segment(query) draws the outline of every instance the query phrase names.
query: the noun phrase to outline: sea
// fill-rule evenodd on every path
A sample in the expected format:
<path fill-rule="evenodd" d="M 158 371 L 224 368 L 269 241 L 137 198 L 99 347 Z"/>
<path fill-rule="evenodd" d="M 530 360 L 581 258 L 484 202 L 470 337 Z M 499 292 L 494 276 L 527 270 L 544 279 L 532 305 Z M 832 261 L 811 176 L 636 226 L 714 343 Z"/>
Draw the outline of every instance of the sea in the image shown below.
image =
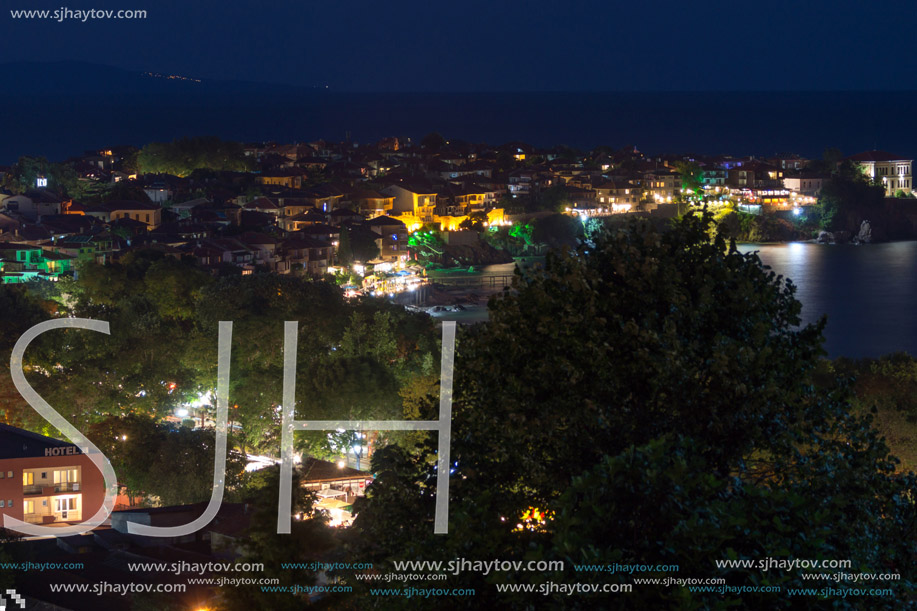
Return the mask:
<path fill-rule="evenodd" d="M 917 358 L 917 314 L 914 307 L 917 302 L 917 241 L 862 245 L 824 245 L 805 242 L 778 244 L 740 244 L 739 252 L 757 254 L 763 264 L 794 286 L 795 298 L 802 303 L 801 325 L 813 324 L 826 317 L 823 348 L 827 357 L 874 358 L 897 352 L 905 352 Z M 462 323 L 482 322 L 488 319 L 487 307 L 482 303 L 465 305 L 465 309 L 457 312 L 437 312 L 432 315 L 438 320 L 452 320 Z M 485 266 L 474 272 L 453 272 L 450 277 L 502 275 L 512 273 L 513 264 Z"/>
<path fill-rule="evenodd" d="M 824 348 L 830 358 L 842 356 L 851 358 L 876 357 L 895 352 L 906 352 L 917 358 L 917 317 L 914 306 L 917 302 L 917 241 L 862 245 L 825 245 L 810 243 L 795 243 L 739 246 L 741 252 L 756 252 L 764 264 L 783 277 L 792 281 L 796 291 L 795 296 L 802 304 L 802 324 L 814 323 L 824 315 L 827 320 Z"/>
<path fill-rule="evenodd" d="M 21 155 L 38 155 L 57 161 L 91 150 L 123 144 L 141 145 L 153 141 L 167 141 L 184 136 L 210 135 L 241 141 L 305 142 L 320 139 L 367 144 L 392 136 L 416 141 L 435 130 L 449 139 L 491 143 L 522 141 L 541 147 L 566 145 L 585 150 L 603 144 L 615 149 L 635 147 L 646 154 L 722 154 L 768 156 L 791 153 L 818 158 L 828 146 L 849 154 L 878 148 L 909 156 L 917 154 L 917 92 L 690 92 L 448 93 L 360 93 L 313 90 L 260 94 L 256 92 L 80 93 L 32 93 L 12 87 L 0 99 L 0 164 L 11 164 Z"/>

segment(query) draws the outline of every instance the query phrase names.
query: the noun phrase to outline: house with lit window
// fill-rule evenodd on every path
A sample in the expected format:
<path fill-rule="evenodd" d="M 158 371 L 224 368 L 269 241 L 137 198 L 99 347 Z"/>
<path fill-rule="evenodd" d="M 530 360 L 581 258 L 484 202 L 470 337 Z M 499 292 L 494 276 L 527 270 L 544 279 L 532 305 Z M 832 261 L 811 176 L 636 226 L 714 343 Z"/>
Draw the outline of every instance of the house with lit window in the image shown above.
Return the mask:
<path fill-rule="evenodd" d="M 392 215 L 409 215 L 417 218 L 420 223 L 433 223 L 437 200 L 438 190 L 431 185 L 420 183 L 396 183 L 388 186 L 381 190 L 383 194 L 394 197 Z"/>
<path fill-rule="evenodd" d="M 727 171 L 726 184 L 732 188 L 743 189 L 783 189 L 784 170 L 777 166 L 757 161 L 750 161 Z"/>
<path fill-rule="evenodd" d="M 350 194 L 347 199 L 356 211 L 358 211 L 366 218 L 372 218 L 386 214 L 393 209 L 395 197 L 381 194 L 376 191 L 368 190 L 360 190 Z"/>
<path fill-rule="evenodd" d="M 294 169 L 277 169 L 264 171 L 258 178 L 259 182 L 264 185 L 270 185 L 281 186 L 292 189 L 301 189 L 304 180 L 308 178 L 308 171 L 302 168 Z"/>
<path fill-rule="evenodd" d="M 293 235 L 282 240 L 278 248 L 290 272 L 295 275 L 304 275 L 319 276 L 327 272 L 328 266 L 332 264 L 333 248 L 331 244 L 307 235 Z"/>
<path fill-rule="evenodd" d="M 639 201 L 639 189 L 631 183 L 625 182 L 606 182 L 595 187 L 596 198 L 594 203 L 600 209 L 608 210 L 613 213 L 627 212 L 633 210 Z"/>
<path fill-rule="evenodd" d="M 789 190 L 805 195 L 815 197 L 819 195 L 824 184 L 828 179 L 828 177 L 815 174 L 803 173 L 799 173 L 794 175 L 784 177 L 784 187 Z"/>
<path fill-rule="evenodd" d="M 66 253 L 44 250 L 41 246 L 19 243 L 0 243 L 0 282 L 7 284 L 21 283 L 40 279 L 55 280 L 62 274 L 73 271 L 77 258 Z"/>
<path fill-rule="evenodd" d="M 667 169 L 658 169 L 650 172 L 646 172 L 643 177 L 643 192 L 644 198 L 652 202 L 662 203 L 665 202 L 672 202 L 680 191 L 681 187 L 681 179 L 676 173 Z"/>
<path fill-rule="evenodd" d="M 379 257 L 382 261 L 393 262 L 400 260 L 406 260 L 408 256 L 408 242 L 409 234 L 408 229 L 402 221 L 389 216 L 379 216 L 364 223 L 364 227 L 366 227 L 379 236 L 375 241 L 380 251 Z"/>
<path fill-rule="evenodd" d="M 860 153 L 846 158 L 858 165 L 865 175 L 874 180 L 882 182 L 887 197 L 894 197 L 899 190 L 910 194 L 914 188 L 912 180 L 912 159 L 908 159 L 901 155 L 887 152 L 874 150 Z"/>
<path fill-rule="evenodd" d="M 24 194 L 14 195 L 6 198 L 3 203 L 6 211 L 17 213 L 26 221 L 37 222 L 42 216 L 60 214 L 63 206 L 63 199 L 46 189 L 33 189 Z"/>
<path fill-rule="evenodd" d="M 302 191 L 301 197 L 315 209 L 325 213 L 333 211 L 338 205 L 343 196 L 343 192 L 330 184 L 321 184 L 316 186 Z"/>
<path fill-rule="evenodd" d="M 104 481 L 101 473 L 86 455 L 76 445 L 0 423 L 0 514 L 34 524 L 79 523 L 93 516 L 104 500 Z"/>
<path fill-rule="evenodd" d="M 162 210 L 158 204 L 135 201 L 115 201 L 91 207 L 84 207 L 83 214 L 95 217 L 106 223 L 118 220 L 125 219 L 136 221 L 145 225 L 147 230 L 153 230 L 162 224 L 161 216 Z"/>

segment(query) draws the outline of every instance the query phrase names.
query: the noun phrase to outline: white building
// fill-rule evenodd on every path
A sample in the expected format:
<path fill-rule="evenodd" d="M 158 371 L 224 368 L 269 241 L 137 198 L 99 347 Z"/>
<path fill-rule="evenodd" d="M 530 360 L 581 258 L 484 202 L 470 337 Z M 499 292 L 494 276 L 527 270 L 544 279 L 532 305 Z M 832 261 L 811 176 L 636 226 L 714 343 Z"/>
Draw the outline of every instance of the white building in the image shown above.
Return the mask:
<path fill-rule="evenodd" d="M 817 197 L 821 190 L 826 179 L 822 177 L 810 176 L 794 176 L 790 177 L 784 177 L 783 182 L 784 188 L 802 194 Z"/>
<path fill-rule="evenodd" d="M 912 159 L 907 159 L 900 155 L 896 155 L 885 151 L 867 151 L 846 158 L 859 165 L 866 175 L 875 180 L 881 181 L 885 187 L 886 197 L 893 197 L 897 191 L 902 190 L 908 193 L 913 192 L 912 171 Z"/>

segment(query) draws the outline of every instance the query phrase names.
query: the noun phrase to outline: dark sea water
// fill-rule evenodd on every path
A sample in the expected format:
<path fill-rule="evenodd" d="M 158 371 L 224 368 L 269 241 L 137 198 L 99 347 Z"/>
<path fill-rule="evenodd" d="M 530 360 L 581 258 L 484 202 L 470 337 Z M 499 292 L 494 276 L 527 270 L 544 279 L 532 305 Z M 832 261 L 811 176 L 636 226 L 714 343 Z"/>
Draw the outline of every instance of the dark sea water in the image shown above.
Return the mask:
<path fill-rule="evenodd" d="M 21 154 L 43 155 L 55 161 L 99 147 L 167 140 L 182 136 L 211 135 L 244 141 L 308 141 L 321 138 L 342 141 L 349 132 L 352 141 L 365 143 L 389 136 L 418 138 L 433 130 L 451 138 L 493 143 L 521 140 L 540 146 L 565 144 L 584 149 L 605 143 L 616 148 L 636 145 L 641 151 L 709 154 L 762 155 L 789 152 L 818 157 L 830 145 L 848 154 L 877 148 L 914 156 L 917 139 L 917 92 L 855 92 L 547 93 L 339 93 L 322 91 L 260 94 L 249 92 L 113 94 L 31 94 L 13 86 L 0 100 L 0 164 L 13 162 Z"/>
<path fill-rule="evenodd" d="M 758 251 L 763 263 L 793 281 L 797 288 L 796 297 L 803 303 L 802 317 L 804 323 L 815 322 L 823 314 L 828 316 L 825 347 L 831 357 L 875 357 L 897 351 L 905 351 L 917 357 L 917 242 L 897 242 L 862 246 L 797 243 L 773 245 L 740 245 L 741 252 Z"/>
<path fill-rule="evenodd" d="M 766 245 L 739 244 L 739 250 L 744 253 L 757 251 L 763 263 L 779 274 L 791 280 L 796 287 L 796 297 L 802 304 L 802 324 L 817 322 L 823 314 L 827 316 L 824 346 L 830 358 L 844 356 L 852 358 L 877 357 L 902 350 L 917 357 L 917 242 L 897 242 L 862 246 L 797 243 Z M 435 314 L 438 319 L 472 323 L 487 320 L 486 308 L 469 306 L 467 310 L 459 313 Z M 453 277 L 500 275 L 511 273 L 513 264 L 489 266 L 471 273 L 457 271 L 442 275 Z"/>

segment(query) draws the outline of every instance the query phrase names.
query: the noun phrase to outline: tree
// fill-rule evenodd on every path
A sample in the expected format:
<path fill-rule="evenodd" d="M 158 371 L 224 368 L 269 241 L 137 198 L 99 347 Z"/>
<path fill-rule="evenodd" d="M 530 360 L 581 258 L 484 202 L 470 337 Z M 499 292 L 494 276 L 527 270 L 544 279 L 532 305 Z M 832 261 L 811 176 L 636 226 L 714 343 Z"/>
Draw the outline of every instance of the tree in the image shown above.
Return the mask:
<path fill-rule="evenodd" d="M 341 229 L 340 238 L 337 250 L 337 263 L 342 266 L 347 267 L 353 262 L 353 255 L 350 235 L 351 233 L 349 228 L 345 227 Z"/>
<path fill-rule="evenodd" d="M 831 171 L 835 170 L 837 166 L 843 159 L 843 153 L 837 147 L 828 147 L 823 151 L 822 160 Z"/>
<path fill-rule="evenodd" d="M 141 172 L 156 174 L 164 173 L 179 176 L 186 176 L 197 170 L 206 170 L 244 172 L 252 170 L 252 162 L 245 155 L 243 146 L 238 142 L 223 141 L 216 137 L 179 138 L 170 143 L 153 142 L 143 147 L 137 155 L 137 163 Z"/>
<path fill-rule="evenodd" d="M 702 186 L 702 180 L 703 172 L 701 166 L 697 163 L 693 161 L 680 161 L 674 164 L 681 181 L 681 189 L 693 193 L 698 193 Z"/>
<path fill-rule="evenodd" d="M 415 454 L 396 448 L 377 452 L 373 468 L 380 476 L 358 508 L 356 553 L 384 568 L 389 559 L 503 558 L 564 560 L 564 571 L 451 577 L 435 587 L 476 587 L 475 606 L 615 606 L 611 598 L 596 597 L 585 602 L 527 594 L 499 594 L 492 584 L 506 582 L 544 583 L 577 579 L 572 564 L 676 563 L 683 574 L 726 577 L 730 584 L 755 583 L 813 587 L 792 571 L 717 570 L 714 559 L 775 557 L 850 558 L 855 566 L 894 567 L 908 583 L 914 578 L 915 476 L 894 474 L 895 461 L 865 418 L 852 413 L 845 384 L 817 390 L 812 381 L 821 353 L 823 323 L 799 327 L 801 310 L 793 285 L 767 270 L 755 254 L 741 254 L 722 237 L 709 235 L 711 217 L 687 215 L 662 234 L 641 221 L 603 235 L 590 250 L 549 254 L 543 271 L 516 281 L 515 290 L 490 303 L 491 322 L 471 329 L 460 339 L 455 370 L 449 535 L 432 535 L 432 488 L 437 480 L 435 443 Z M 718 608 L 747 602 L 755 608 L 775 600 L 693 592 L 686 589 L 635 589 L 635 608 Z"/>
<path fill-rule="evenodd" d="M 862 220 L 881 207 L 885 196 L 885 190 L 881 183 L 870 180 L 857 165 L 849 161 L 841 163 L 835 175 L 824 184 L 819 196 L 818 205 L 822 220 L 822 228 L 831 231 L 843 230 L 848 231 L 857 231 Z"/>
<path fill-rule="evenodd" d="M 530 206 L 533 210 L 540 210 L 549 211 L 557 213 L 563 213 L 571 204 L 566 188 L 563 184 L 557 184 L 533 196 Z"/>
<path fill-rule="evenodd" d="M 441 150 L 447 143 L 444 137 L 437 132 L 432 132 L 425 135 L 421 141 L 421 147 L 433 152 Z"/>
<path fill-rule="evenodd" d="M 0 362 L 8 365 L 13 347 L 23 333 L 33 326 L 49 318 L 48 312 L 43 308 L 38 300 L 31 296 L 25 286 L 0 284 L 0 312 L 7 313 L 0 317 Z M 15 388 L 12 382 L 9 366 L 2 366 L 0 370 L 0 421 L 17 426 L 37 422 L 38 416 L 27 404 Z"/>
<path fill-rule="evenodd" d="M 351 248 L 354 260 L 359 261 L 364 263 L 377 258 L 380 254 L 380 249 L 376 240 L 380 236 L 370 230 L 354 228 L 350 232 L 350 236 Z"/>
<path fill-rule="evenodd" d="M 4 177 L 4 185 L 15 193 L 26 193 L 29 189 L 34 189 L 38 186 L 37 179 L 41 177 L 46 178 L 48 188 L 63 195 L 71 194 L 77 188 L 78 178 L 76 172 L 70 165 L 50 163 L 43 157 L 34 157 L 22 156 Z"/>
<path fill-rule="evenodd" d="M 276 579 L 282 587 L 315 585 L 317 571 L 305 569 L 306 564 L 319 558 L 335 545 L 332 531 L 327 527 L 326 520 L 313 506 L 314 498 L 301 484 L 298 472 L 294 473 L 292 485 L 292 506 L 290 510 L 296 518 L 292 520 L 290 534 L 277 534 L 277 501 L 279 494 L 280 471 L 278 466 L 256 472 L 250 476 L 247 487 L 254 507 L 250 525 L 241 542 L 243 553 L 239 561 L 264 564 L 263 577 Z M 220 608 L 226 611 L 260 609 L 269 609 L 279 611 L 296 611 L 308 605 L 309 597 L 305 592 L 298 595 L 289 592 L 267 591 L 259 585 L 241 585 L 233 588 L 220 588 Z M 301 563 L 303 568 L 287 569 L 281 568 L 282 563 Z M 238 577 L 238 573 L 227 573 L 225 577 Z M 322 598 L 334 600 L 334 595 Z"/>
<path fill-rule="evenodd" d="M 576 217 L 565 214 L 557 213 L 537 219 L 534 225 L 532 240 L 537 243 L 541 243 L 556 248 L 564 246 L 573 247 L 577 246 L 584 233 L 583 223 Z"/>
<path fill-rule="evenodd" d="M 468 217 L 459 224 L 460 229 L 482 232 L 484 231 L 484 224 L 487 220 L 487 214 L 482 211 L 473 211 Z"/>
<path fill-rule="evenodd" d="M 142 497 L 151 495 L 159 498 L 163 505 L 187 504 L 209 500 L 212 492 L 215 445 L 215 430 L 190 429 L 157 422 L 146 416 L 130 415 L 122 418 L 113 417 L 93 425 L 87 434 L 111 460 L 120 484 L 125 485 L 132 496 Z M 239 490 L 246 459 L 241 453 L 229 449 L 226 462 L 226 495 L 230 496 Z M 161 457 L 165 460 L 150 460 L 151 456 Z"/>

